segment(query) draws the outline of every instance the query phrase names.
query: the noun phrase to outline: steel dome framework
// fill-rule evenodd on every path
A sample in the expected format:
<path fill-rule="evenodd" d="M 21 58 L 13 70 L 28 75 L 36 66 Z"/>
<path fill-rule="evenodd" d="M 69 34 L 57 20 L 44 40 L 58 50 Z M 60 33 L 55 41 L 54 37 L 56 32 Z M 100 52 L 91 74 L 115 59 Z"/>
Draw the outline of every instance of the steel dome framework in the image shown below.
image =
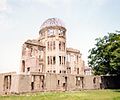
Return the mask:
<path fill-rule="evenodd" d="M 66 28 L 65 27 L 65 25 L 62 20 L 61 20 L 57 18 L 52 18 L 48 19 L 41 25 L 40 30 L 41 30 L 48 27 L 52 27 L 57 26 Z"/>

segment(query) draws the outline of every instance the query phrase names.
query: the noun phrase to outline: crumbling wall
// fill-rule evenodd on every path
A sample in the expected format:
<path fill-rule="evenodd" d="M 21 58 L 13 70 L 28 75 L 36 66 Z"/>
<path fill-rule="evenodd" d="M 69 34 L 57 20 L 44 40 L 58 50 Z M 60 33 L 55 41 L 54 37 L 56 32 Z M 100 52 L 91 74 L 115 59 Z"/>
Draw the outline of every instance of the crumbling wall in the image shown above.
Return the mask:
<path fill-rule="evenodd" d="M 31 81 L 31 90 L 34 91 L 44 91 L 45 84 L 44 83 L 44 75 L 43 75 L 37 74 L 39 75 L 32 75 L 31 78 L 32 78 Z"/>
<path fill-rule="evenodd" d="M 0 74 L 0 94 L 2 94 L 4 89 L 4 75 L 2 74 Z"/>
<path fill-rule="evenodd" d="M 49 91 L 63 91 L 67 90 L 68 82 L 67 84 L 68 80 L 67 81 L 68 77 L 64 74 L 53 74 L 49 73 L 47 74 L 46 75 L 45 83 L 46 85 L 46 90 Z"/>
<path fill-rule="evenodd" d="M 31 79 L 30 75 L 18 75 L 18 79 L 19 77 L 18 82 L 19 82 L 18 85 L 18 89 L 19 93 L 26 92 L 30 92 L 31 90 Z"/>
<path fill-rule="evenodd" d="M 47 75 L 46 73 L 45 82 L 46 86 L 46 90 L 49 91 L 57 90 L 57 80 L 60 80 L 60 76 L 59 78 L 57 74 L 53 74 L 49 73 Z M 61 83 L 60 81 L 59 84 Z M 59 87 L 59 86 L 58 85 L 58 87 Z"/>
<path fill-rule="evenodd" d="M 26 74 L 22 74 L 6 73 L 0 74 L 0 94 L 17 93 L 33 92 L 42 91 L 70 91 L 75 90 L 92 89 L 114 89 L 120 88 L 120 77 L 118 76 L 93 76 L 88 75 L 84 76 L 68 74 L 64 74 L 46 73 L 42 73 L 42 75 L 39 71 L 38 73 L 34 72 L 35 73 Z"/>
<path fill-rule="evenodd" d="M 83 80 L 84 82 L 83 77 L 84 76 L 80 76 L 80 81 L 79 79 L 80 83 L 78 86 L 76 82 L 77 82 L 76 79 L 76 75 L 66 74 L 53 74 L 49 73 L 47 74 L 46 75 L 45 83 L 46 85 L 46 90 L 49 91 L 65 91 L 78 90 L 78 88 L 81 89 L 83 89 Z"/>
<path fill-rule="evenodd" d="M 100 89 L 101 80 L 100 76 L 84 76 L 84 89 Z"/>
<path fill-rule="evenodd" d="M 19 93 L 19 89 L 18 91 L 19 85 L 19 75 L 16 74 L 12 76 L 12 83 L 11 81 L 12 85 L 11 83 L 11 88 L 10 92 L 13 93 Z"/>
<path fill-rule="evenodd" d="M 66 75 L 68 76 L 67 83 L 67 89 L 68 91 L 73 90 L 76 88 L 76 76 L 74 75 Z"/>

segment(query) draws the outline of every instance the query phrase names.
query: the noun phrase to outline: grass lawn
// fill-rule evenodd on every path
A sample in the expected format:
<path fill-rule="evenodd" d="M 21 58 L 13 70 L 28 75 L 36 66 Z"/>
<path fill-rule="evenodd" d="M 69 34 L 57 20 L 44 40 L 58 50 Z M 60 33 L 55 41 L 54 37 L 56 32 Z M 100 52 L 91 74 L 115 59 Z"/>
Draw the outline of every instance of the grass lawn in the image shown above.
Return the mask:
<path fill-rule="evenodd" d="M 118 90 L 112 89 L 114 90 L 86 90 L 80 91 L 64 92 L 48 92 L 32 93 L 18 95 L 4 96 L 0 96 L 0 100 L 120 100 L 120 89 Z"/>

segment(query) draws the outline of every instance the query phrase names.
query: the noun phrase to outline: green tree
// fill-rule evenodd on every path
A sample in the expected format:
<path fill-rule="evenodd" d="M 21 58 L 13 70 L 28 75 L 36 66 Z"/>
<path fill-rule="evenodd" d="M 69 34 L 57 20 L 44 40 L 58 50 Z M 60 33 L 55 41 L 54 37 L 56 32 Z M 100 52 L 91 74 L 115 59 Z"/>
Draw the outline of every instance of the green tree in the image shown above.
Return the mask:
<path fill-rule="evenodd" d="M 105 74 L 114 75 L 112 74 L 120 75 L 120 34 L 116 33 L 108 33 L 108 35 L 107 35 L 102 38 L 97 38 L 96 40 L 97 44 L 96 42 L 95 47 L 89 50 L 88 63 L 89 65 L 92 69 L 93 70 L 93 74 L 98 75 L 107 75 Z"/>

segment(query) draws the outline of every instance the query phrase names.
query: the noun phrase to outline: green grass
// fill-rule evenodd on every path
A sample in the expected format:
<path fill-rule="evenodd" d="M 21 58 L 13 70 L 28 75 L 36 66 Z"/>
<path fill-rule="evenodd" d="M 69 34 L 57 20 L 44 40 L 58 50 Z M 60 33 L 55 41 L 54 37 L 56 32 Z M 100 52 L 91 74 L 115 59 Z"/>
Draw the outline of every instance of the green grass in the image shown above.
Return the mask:
<path fill-rule="evenodd" d="M 64 92 L 47 92 L 35 93 L 31 93 L 18 95 L 4 96 L 0 96 L 0 100 L 120 100 L 120 89 L 118 90 L 86 90 L 80 91 Z"/>

